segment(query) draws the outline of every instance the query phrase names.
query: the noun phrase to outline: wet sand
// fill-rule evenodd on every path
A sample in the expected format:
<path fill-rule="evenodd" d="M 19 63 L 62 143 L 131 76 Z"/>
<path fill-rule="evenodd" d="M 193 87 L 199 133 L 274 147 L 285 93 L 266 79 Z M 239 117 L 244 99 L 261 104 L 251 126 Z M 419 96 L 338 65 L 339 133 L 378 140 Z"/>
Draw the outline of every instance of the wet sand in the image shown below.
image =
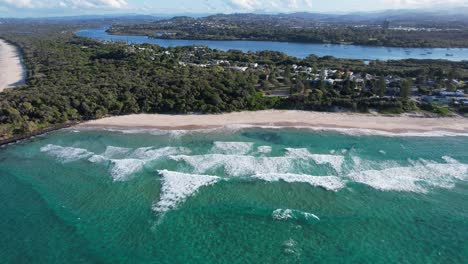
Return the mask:
<path fill-rule="evenodd" d="M 320 129 L 352 129 L 375 130 L 396 133 L 419 132 L 433 132 L 442 131 L 458 133 L 468 133 L 468 119 L 461 117 L 451 117 L 429 118 L 407 115 L 391 116 L 367 114 L 347 113 L 331 113 L 300 111 L 289 111 L 270 110 L 266 111 L 246 112 L 240 112 L 212 115 L 174 115 L 152 114 L 144 114 L 110 117 L 83 123 L 77 127 L 91 127 L 96 128 L 103 127 L 126 128 L 161 129 L 166 130 L 187 130 L 211 128 L 218 128 L 230 126 L 260 126 L 283 127 L 306 127 Z"/>

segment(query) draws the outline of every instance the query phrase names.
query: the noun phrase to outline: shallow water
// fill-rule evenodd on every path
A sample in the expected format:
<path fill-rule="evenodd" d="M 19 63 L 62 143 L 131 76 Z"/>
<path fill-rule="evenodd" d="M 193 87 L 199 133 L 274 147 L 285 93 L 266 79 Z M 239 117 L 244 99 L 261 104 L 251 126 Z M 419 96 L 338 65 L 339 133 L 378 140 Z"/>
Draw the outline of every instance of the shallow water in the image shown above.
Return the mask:
<path fill-rule="evenodd" d="M 199 131 L 124 131 L 64 130 L 0 149 L 0 258 L 5 262 L 24 262 L 139 263 L 327 263 L 334 262 L 367 263 L 462 263 L 468 258 L 468 182 L 468 136 L 411 137 L 355 135 L 294 129 L 243 128 Z"/>
<path fill-rule="evenodd" d="M 225 51 L 230 50 L 241 50 L 245 52 L 269 50 L 282 52 L 295 57 L 304 58 L 310 55 L 323 56 L 332 56 L 338 58 L 358 59 L 369 60 L 391 60 L 414 59 L 441 59 L 453 61 L 459 61 L 468 60 L 468 49 L 464 48 L 455 48 L 451 49 L 439 48 L 408 48 L 380 47 L 353 45 L 335 45 L 304 43 L 298 43 L 267 41 L 224 41 L 202 40 L 159 39 L 153 39 L 146 36 L 111 35 L 106 32 L 106 28 L 99 28 L 82 30 L 76 33 L 79 36 L 87 37 L 99 40 L 114 41 L 123 41 L 135 44 L 141 44 L 145 43 L 156 44 L 164 47 L 185 46 L 207 46 L 213 49 L 217 49 Z"/>

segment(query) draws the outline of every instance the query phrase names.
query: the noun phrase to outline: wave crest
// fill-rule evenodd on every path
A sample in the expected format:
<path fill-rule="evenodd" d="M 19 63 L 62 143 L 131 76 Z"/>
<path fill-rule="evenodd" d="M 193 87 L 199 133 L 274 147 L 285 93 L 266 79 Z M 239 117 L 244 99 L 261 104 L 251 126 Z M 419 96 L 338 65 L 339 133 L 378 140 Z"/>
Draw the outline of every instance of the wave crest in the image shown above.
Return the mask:
<path fill-rule="evenodd" d="M 153 210 L 157 212 L 163 213 L 175 208 L 179 204 L 184 201 L 189 197 L 195 194 L 201 187 L 211 185 L 216 183 L 220 178 L 216 176 L 201 175 L 187 174 L 183 173 L 163 170 L 157 172 L 162 176 L 162 187 L 161 189 L 162 193 L 158 202 L 153 205 Z"/>
<path fill-rule="evenodd" d="M 54 157 L 60 161 L 60 162 L 65 163 L 76 161 L 82 159 L 87 158 L 93 155 L 95 153 L 89 151 L 85 149 L 72 147 L 64 147 L 57 145 L 49 144 L 39 149 L 42 152 L 44 152 Z"/>

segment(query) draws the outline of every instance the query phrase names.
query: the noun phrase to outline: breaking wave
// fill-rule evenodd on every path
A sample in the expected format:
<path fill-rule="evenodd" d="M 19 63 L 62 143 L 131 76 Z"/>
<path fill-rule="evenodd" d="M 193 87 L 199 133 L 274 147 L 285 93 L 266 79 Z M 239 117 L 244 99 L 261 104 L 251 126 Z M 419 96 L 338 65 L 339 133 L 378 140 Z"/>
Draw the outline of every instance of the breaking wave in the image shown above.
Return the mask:
<path fill-rule="evenodd" d="M 402 166 L 390 167 L 379 170 L 367 170 L 351 172 L 347 177 L 352 181 L 364 184 L 376 189 L 386 191 L 397 191 L 408 192 L 427 193 L 431 187 L 444 188 L 448 189 L 453 188 L 457 180 L 468 181 L 468 165 L 459 163 L 455 159 L 444 157 L 451 162 L 445 164 L 422 160 L 414 162 L 409 166 Z"/>
<path fill-rule="evenodd" d="M 304 183 L 330 191 L 339 191 L 352 182 L 363 184 L 378 190 L 422 193 L 426 193 L 434 188 L 453 188 L 458 181 L 468 181 L 468 165 L 464 164 L 449 156 L 441 157 L 442 162 L 430 161 L 421 159 L 402 163 L 392 160 L 377 162 L 363 159 L 351 152 L 341 155 L 335 154 L 339 151 L 333 151 L 329 154 L 315 154 L 304 148 L 286 148 L 284 156 L 272 157 L 261 154 L 271 152 L 271 146 L 261 146 L 255 149 L 253 143 L 245 142 L 220 142 L 214 142 L 211 151 L 215 153 L 196 155 L 190 155 L 192 150 L 182 147 L 147 147 L 134 149 L 109 146 L 100 155 L 86 149 L 73 147 L 65 147 L 51 144 L 41 147 L 40 151 L 56 158 L 59 162 L 66 163 L 85 159 L 92 163 L 99 164 L 107 167 L 110 175 L 114 181 L 125 181 L 146 167 L 150 169 L 149 162 L 152 166 L 161 159 L 169 159 L 185 165 L 184 171 L 196 175 L 223 175 L 223 177 L 243 177 L 256 179 L 269 182 L 280 181 L 291 183 Z M 164 171 L 160 174 L 169 174 Z"/>
<path fill-rule="evenodd" d="M 49 155 L 54 157 L 60 161 L 61 162 L 66 163 L 76 161 L 82 159 L 87 158 L 93 155 L 94 153 L 88 151 L 88 150 L 80 148 L 58 146 L 58 145 L 49 144 L 41 148 L 40 151 L 49 154 Z"/>
<path fill-rule="evenodd" d="M 163 170 L 157 172 L 162 176 L 162 182 L 161 195 L 159 201 L 153 205 L 153 210 L 157 212 L 163 213 L 175 208 L 179 204 L 184 201 L 189 197 L 195 194 L 201 187 L 211 185 L 216 183 L 220 178 L 216 176 L 201 175 L 187 174 L 183 173 Z"/>
<path fill-rule="evenodd" d="M 330 191 L 338 191 L 346 186 L 345 182 L 338 177 L 334 176 L 317 176 L 294 174 L 259 174 L 252 176 L 255 178 L 270 182 L 277 181 L 284 181 L 290 183 L 306 183 L 311 185 L 315 187 L 320 187 Z"/>
<path fill-rule="evenodd" d="M 291 219 L 296 220 L 300 219 L 309 220 L 316 220 L 320 221 L 320 218 L 314 214 L 290 209 L 278 209 L 274 211 L 273 210 L 272 216 L 273 220 L 284 221 Z"/>
<path fill-rule="evenodd" d="M 232 177 L 249 176 L 259 174 L 286 174 L 299 169 L 303 171 L 312 171 L 316 165 L 328 165 L 336 172 L 340 172 L 344 160 L 344 156 L 332 155 L 312 154 L 306 149 L 287 149 L 287 154 L 282 157 L 267 157 L 261 156 L 259 157 L 246 155 L 218 154 L 194 155 L 195 156 L 183 155 L 171 156 L 170 158 L 179 162 L 184 162 L 190 166 L 194 173 L 212 173 L 220 168 L 224 169 L 225 174 Z"/>
<path fill-rule="evenodd" d="M 120 147 L 108 146 L 105 151 L 105 152 L 101 154 L 103 157 L 110 158 L 118 158 L 124 156 L 130 152 L 132 150 L 129 148 L 124 148 Z"/>
<path fill-rule="evenodd" d="M 111 175 L 114 181 L 124 181 L 128 180 L 131 175 L 139 171 L 144 167 L 145 163 L 145 161 L 136 159 L 120 159 L 116 160 L 110 160 L 112 166 L 110 170 Z"/>
<path fill-rule="evenodd" d="M 287 153 L 287 157 L 291 157 L 296 158 L 307 160 L 312 160 L 317 164 L 321 165 L 325 164 L 329 164 L 336 172 L 340 172 L 345 159 L 344 160 L 344 156 L 335 155 L 313 154 L 309 152 L 309 150 L 302 148 L 298 149 L 288 148 L 286 149 Z"/>
<path fill-rule="evenodd" d="M 260 153 L 264 154 L 268 154 L 272 152 L 272 147 L 270 146 L 260 146 L 257 148 L 257 152 Z"/>
<path fill-rule="evenodd" d="M 142 170 L 147 163 L 172 155 L 184 153 L 188 154 L 191 150 L 180 147 L 171 147 L 157 148 L 149 147 L 139 148 L 135 150 L 112 147 L 108 147 L 104 153 L 100 155 L 94 155 L 88 159 L 89 161 L 95 163 L 110 164 L 110 168 L 109 171 L 114 181 L 128 181 L 132 175 Z M 116 159 L 112 158 L 117 154 L 126 154 L 125 158 Z"/>
<path fill-rule="evenodd" d="M 224 168 L 225 173 L 229 176 L 237 177 L 242 176 L 248 176 L 256 174 L 277 173 L 286 173 L 294 169 L 293 159 L 285 157 L 260 157 L 236 155 L 208 154 L 206 155 L 189 156 L 185 155 L 171 156 L 170 158 L 176 161 L 184 162 L 190 166 L 194 173 L 209 173 L 221 168 Z"/>
<path fill-rule="evenodd" d="M 213 145 L 212 151 L 213 153 L 226 154 L 233 154 L 244 155 L 252 151 L 252 150 L 254 143 L 246 142 L 214 142 L 214 147 Z"/>

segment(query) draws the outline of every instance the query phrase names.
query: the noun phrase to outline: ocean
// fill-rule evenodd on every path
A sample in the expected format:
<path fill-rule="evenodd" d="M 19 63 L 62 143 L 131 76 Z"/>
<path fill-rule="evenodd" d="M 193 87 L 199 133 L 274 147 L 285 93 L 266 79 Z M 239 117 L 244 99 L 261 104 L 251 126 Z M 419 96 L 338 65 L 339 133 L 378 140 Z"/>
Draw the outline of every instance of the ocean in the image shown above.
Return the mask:
<path fill-rule="evenodd" d="M 0 148 L 0 258 L 3 263 L 466 263 L 468 255 L 468 137 L 460 135 L 376 134 L 354 130 L 316 131 L 297 128 L 233 128 L 192 131 L 66 129 Z"/>

